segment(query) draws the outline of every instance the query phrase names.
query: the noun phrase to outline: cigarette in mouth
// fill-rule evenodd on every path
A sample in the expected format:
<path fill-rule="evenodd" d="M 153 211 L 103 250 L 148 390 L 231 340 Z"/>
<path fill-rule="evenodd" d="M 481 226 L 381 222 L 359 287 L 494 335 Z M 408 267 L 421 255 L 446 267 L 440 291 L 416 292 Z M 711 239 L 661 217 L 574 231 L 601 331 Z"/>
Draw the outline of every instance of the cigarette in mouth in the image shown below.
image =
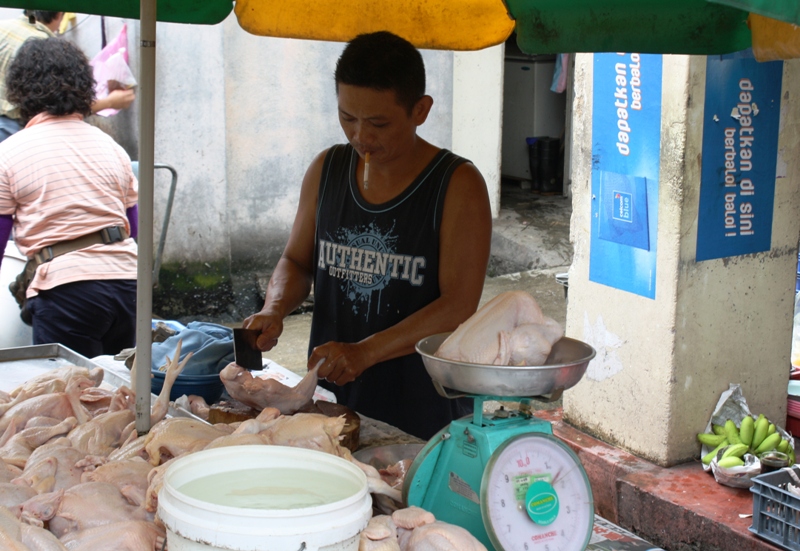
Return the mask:
<path fill-rule="evenodd" d="M 370 154 L 368 151 L 365 155 L 364 176 L 363 182 L 364 184 L 364 189 L 368 189 L 369 164 L 370 160 Z"/>

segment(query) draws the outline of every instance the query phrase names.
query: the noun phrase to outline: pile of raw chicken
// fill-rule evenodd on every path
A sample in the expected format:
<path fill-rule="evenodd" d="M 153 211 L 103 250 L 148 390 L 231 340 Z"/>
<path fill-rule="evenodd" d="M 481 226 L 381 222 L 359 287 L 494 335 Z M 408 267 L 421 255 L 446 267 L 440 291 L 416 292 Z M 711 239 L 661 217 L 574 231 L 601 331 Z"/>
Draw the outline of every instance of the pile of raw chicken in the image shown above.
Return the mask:
<path fill-rule="evenodd" d="M 371 492 L 402 502 L 399 490 L 388 485 L 374 468 L 355 461 L 348 450 L 338 443 L 345 419 L 305 413 L 284 416 L 276 407 L 264 407 L 259 417 L 238 423 L 212 425 L 190 417 L 167 417 L 170 390 L 190 355 L 181 362 L 169 360 L 163 387 L 151 410 L 151 431 L 140 437 L 135 429 L 135 394 L 125 387 L 107 390 L 100 386 L 105 371 L 72 366 L 56 369 L 26 382 L 9 394 L 0 393 L 0 549 L 7 551 L 160 551 L 166 550 L 166 531 L 157 517 L 158 497 L 167 468 L 175 458 L 206 449 L 240 445 L 286 445 L 318 450 L 351 460 L 365 471 Z M 407 532 L 418 529 L 418 537 L 399 539 L 396 528 L 391 538 L 373 526 L 362 537 L 361 550 L 378 541 L 404 551 L 486 549 L 461 528 L 411 516 L 416 520 L 396 523 L 398 527 L 416 525 L 427 528 L 402 528 Z M 464 547 L 465 537 L 472 547 Z M 233 376 L 233 367 L 226 375 Z"/>

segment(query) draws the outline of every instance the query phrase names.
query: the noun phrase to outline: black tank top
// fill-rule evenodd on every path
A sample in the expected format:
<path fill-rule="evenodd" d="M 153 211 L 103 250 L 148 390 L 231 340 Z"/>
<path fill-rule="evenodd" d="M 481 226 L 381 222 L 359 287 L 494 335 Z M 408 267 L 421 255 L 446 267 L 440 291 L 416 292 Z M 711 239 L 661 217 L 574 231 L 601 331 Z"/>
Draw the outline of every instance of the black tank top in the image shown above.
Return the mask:
<path fill-rule="evenodd" d="M 349 144 L 333 146 L 325 157 L 318 198 L 314 286 L 314 305 L 309 352 L 316 346 L 330 341 L 356 342 L 398 323 L 439 297 L 439 233 L 445 195 L 453 171 L 466 160 L 446 150 L 440 150 L 429 164 L 399 196 L 384 204 L 372 205 L 362 198 L 356 176 L 359 156 Z M 341 387 L 322 383 L 335 393 L 339 402 L 367 416 L 381 420 L 422 438 L 428 438 L 457 416 L 466 413 L 461 403 L 453 403 L 437 394 L 418 354 L 414 353 L 372 366 L 354 382 Z"/>

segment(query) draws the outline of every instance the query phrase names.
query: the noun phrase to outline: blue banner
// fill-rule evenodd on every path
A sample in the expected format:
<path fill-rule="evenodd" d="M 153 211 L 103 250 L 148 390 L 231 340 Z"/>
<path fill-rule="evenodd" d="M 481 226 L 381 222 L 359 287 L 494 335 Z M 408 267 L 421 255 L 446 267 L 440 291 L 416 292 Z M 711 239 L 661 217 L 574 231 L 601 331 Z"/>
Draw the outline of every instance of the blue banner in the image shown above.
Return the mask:
<path fill-rule="evenodd" d="M 662 55 L 602 53 L 594 55 L 592 145 L 592 221 L 589 277 L 592 281 L 650 298 L 655 298 L 660 147 Z"/>
<path fill-rule="evenodd" d="M 783 62 L 759 63 L 750 56 L 740 54 L 708 57 L 703 129 L 702 164 L 696 254 L 697 261 L 770 251 L 774 200 Z"/>

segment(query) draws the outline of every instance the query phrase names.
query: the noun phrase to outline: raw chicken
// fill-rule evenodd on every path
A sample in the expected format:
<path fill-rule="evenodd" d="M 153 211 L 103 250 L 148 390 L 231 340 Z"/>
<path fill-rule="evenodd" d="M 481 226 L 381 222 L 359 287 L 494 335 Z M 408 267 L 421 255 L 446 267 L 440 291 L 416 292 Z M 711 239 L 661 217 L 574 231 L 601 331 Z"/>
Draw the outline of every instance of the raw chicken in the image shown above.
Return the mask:
<path fill-rule="evenodd" d="M 173 458 L 168 460 L 159 466 L 152 469 L 148 475 L 148 487 L 145 500 L 145 510 L 151 513 L 156 513 L 158 506 L 158 495 L 163 485 L 163 480 L 167 470 L 175 458 Z"/>
<path fill-rule="evenodd" d="M 51 532 L 60 538 L 69 533 L 107 524 L 128 520 L 149 520 L 147 514 L 143 509 L 131 506 L 114 485 L 103 482 L 89 482 L 76 485 L 71 488 L 37 496 L 29 500 L 22 505 L 21 521 L 41 527 L 47 521 Z"/>
<path fill-rule="evenodd" d="M 419 507 L 412 506 L 394 512 L 391 517 L 396 526 L 410 530 L 432 523 L 436 521 L 435 516 L 430 512 Z"/>
<path fill-rule="evenodd" d="M 129 437 L 135 434 L 135 393 L 123 385 L 115 393 L 108 407 L 109 411 L 99 415 L 87 422 L 77 427 L 68 434 L 73 446 L 88 455 L 108 455 L 123 445 Z M 167 357 L 168 364 L 163 385 L 160 394 L 151 408 L 151 426 L 156 424 L 165 417 L 169 406 L 169 396 L 176 379 L 192 355 L 191 351 L 184 360 L 180 363 Z M 180 339 L 177 346 L 175 358 L 179 358 L 181 343 Z M 134 372 L 131 377 L 136 377 Z"/>
<path fill-rule="evenodd" d="M 210 408 L 203 397 L 195 395 L 189 395 L 188 398 L 190 405 L 190 411 L 195 415 L 205 420 L 208 420 Z"/>
<path fill-rule="evenodd" d="M 413 459 L 405 459 L 383 468 L 378 471 L 382 479 L 390 486 L 394 488 L 402 488 L 406 475 L 411 466 Z"/>
<path fill-rule="evenodd" d="M 373 517 L 366 528 L 361 534 L 359 544 L 359 551 L 486 551 L 485 547 L 464 528 L 436 520 L 433 514 L 421 508 L 413 506 L 393 512 L 391 516 L 381 515 Z"/>
<path fill-rule="evenodd" d="M 193 352 L 189 352 L 183 360 L 179 362 L 182 343 L 182 339 L 178 339 L 173 360 L 166 356 L 167 361 L 162 389 L 155 402 L 151 406 L 150 427 L 154 426 L 165 418 L 169 408 L 169 396 L 177 378 L 185 366 L 193 356 Z M 109 411 L 117 411 L 125 409 L 135 412 L 135 392 L 123 386 L 118 389 L 109 407 Z M 131 380 L 135 380 L 137 366 L 135 358 L 131 370 Z"/>
<path fill-rule="evenodd" d="M 37 396 L 23 401 L 10 408 L 0 419 L 0 431 L 5 432 L 12 420 L 16 421 L 21 427 L 29 420 L 34 417 L 41 416 L 51 417 L 62 419 L 72 416 L 76 417 L 79 423 L 84 423 L 90 419 L 90 415 L 80 402 L 80 394 L 83 389 L 94 385 L 94 381 L 84 377 L 73 377 L 69 382 L 64 392 L 59 392 Z"/>
<path fill-rule="evenodd" d="M 71 447 L 56 442 L 56 444 L 39 447 L 31 456 L 21 475 L 11 482 L 26 485 L 36 490 L 38 494 L 48 493 L 62 489 L 66 489 L 80 483 L 83 469 L 77 466 L 78 462 L 85 458 L 85 454 Z"/>
<path fill-rule="evenodd" d="M 40 527 L 22 523 L 21 528 L 22 542 L 27 546 L 30 551 L 67 551 L 67 547 L 50 531 Z"/>
<path fill-rule="evenodd" d="M 68 435 L 73 447 L 88 455 L 107 455 L 119 447 L 132 431 L 135 431 L 135 416 L 133 412 L 127 409 L 120 411 L 111 411 L 101 414 L 85 423 L 74 428 Z"/>
<path fill-rule="evenodd" d="M 97 387 L 83 389 L 80 399 L 85 408 L 90 412 L 92 416 L 96 416 L 107 411 L 115 393 L 113 390 Z"/>
<path fill-rule="evenodd" d="M 121 447 L 108 455 L 108 460 L 111 461 L 125 460 L 137 457 L 147 460 L 149 459 L 144 447 L 148 435 L 143 435 L 125 444 Z"/>
<path fill-rule="evenodd" d="M 235 433 L 228 435 L 222 436 L 210 442 L 204 449 L 206 450 L 241 445 L 265 445 L 267 444 L 263 438 L 258 434 L 246 433 Z"/>
<path fill-rule="evenodd" d="M 74 366 L 67 366 L 47 371 L 31 379 L 30 379 L 10 393 L 11 398 L 23 393 L 31 397 L 48 393 L 63 392 L 68 382 L 74 378 L 85 378 L 92 381 L 91 387 L 99 386 L 104 377 L 104 372 L 102 368 L 97 368 L 89 369 L 84 367 Z"/>
<path fill-rule="evenodd" d="M 213 440 L 230 433 L 224 429 L 213 426 L 188 418 L 169 418 L 153 426 L 145 439 L 144 447 L 148 455 L 150 463 L 156 466 L 167 460 L 190 452 L 202 450 Z"/>
<path fill-rule="evenodd" d="M 563 336 L 563 330 L 556 321 L 543 315 L 539 306 L 530 294 L 520 291 L 509 291 L 496 296 L 463 323 L 444 341 L 435 354 L 437 357 L 474 364 L 493 365 L 535 366 L 544 364 L 554 343 Z"/>
<path fill-rule="evenodd" d="M 22 535 L 21 524 L 14 514 L 10 512 L 7 508 L 0 507 L 0 548 L 4 551 L 31 551 L 28 547 L 22 543 Z"/>
<path fill-rule="evenodd" d="M 21 511 L 21 504 L 33 497 L 37 495 L 36 491 L 29 486 L 7 483 L 0 483 L 0 506 L 7 508 L 16 515 Z"/>
<path fill-rule="evenodd" d="M 481 543 L 465 529 L 459 526 L 439 521 L 418 527 L 400 534 L 399 540 L 401 551 L 487 551 L 485 546 Z"/>
<path fill-rule="evenodd" d="M 70 551 L 160 551 L 163 547 L 166 533 L 152 522 L 128 520 L 91 528 L 68 534 L 63 538 L 63 542 Z"/>
<path fill-rule="evenodd" d="M 251 372 L 232 362 L 220 372 L 220 377 L 229 395 L 236 400 L 259 411 L 266 407 L 273 407 L 279 409 L 282 414 L 289 415 L 297 411 L 312 399 L 318 381 L 317 372 L 322 362 L 321 360 L 314 368 L 310 370 L 296 386 L 292 387 L 284 385 L 277 380 L 254 377 Z"/>
<path fill-rule="evenodd" d="M 0 449 L 0 455 L 6 464 L 9 464 L 24 468 L 29 457 L 33 451 L 53 438 L 59 436 L 69 433 L 77 424 L 77 419 L 74 417 L 69 417 L 62 422 L 52 426 L 26 428 L 12 436 Z M 11 429 L 14 425 L 14 421 L 8 428 Z"/>
<path fill-rule="evenodd" d="M 399 544 L 397 538 L 397 528 L 390 515 L 376 515 L 371 518 L 367 526 L 360 534 L 358 551 L 400 551 Z"/>
<path fill-rule="evenodd" d="M 150 463 L 140 458 L 109 462 L 94 469 L 84 472 L 81 478 L 81 482 L 105 482 L 115 485 L 130 504 L 137 506 L 143 505 L 148 485 L 148 475 L 153 467 Z"/>
<path fill-rule="evenodd" d="M 0 457 L 0 483 L 4 483 L 9 482 L 14 478 L 20 475 L 22 471 L 20 468 L 6 464 Z"/>
<path fill-rule="evenodd" d="M 347 450 L 339 445 L 339 439 L 345 423 L 344 417 L 328 417 L 321 414 L 299 413 L 291 416 L 282 416 L 265 423 L 259 434 L 268 444 L 290 446 L 316 450 L 340 456 Z"/>

